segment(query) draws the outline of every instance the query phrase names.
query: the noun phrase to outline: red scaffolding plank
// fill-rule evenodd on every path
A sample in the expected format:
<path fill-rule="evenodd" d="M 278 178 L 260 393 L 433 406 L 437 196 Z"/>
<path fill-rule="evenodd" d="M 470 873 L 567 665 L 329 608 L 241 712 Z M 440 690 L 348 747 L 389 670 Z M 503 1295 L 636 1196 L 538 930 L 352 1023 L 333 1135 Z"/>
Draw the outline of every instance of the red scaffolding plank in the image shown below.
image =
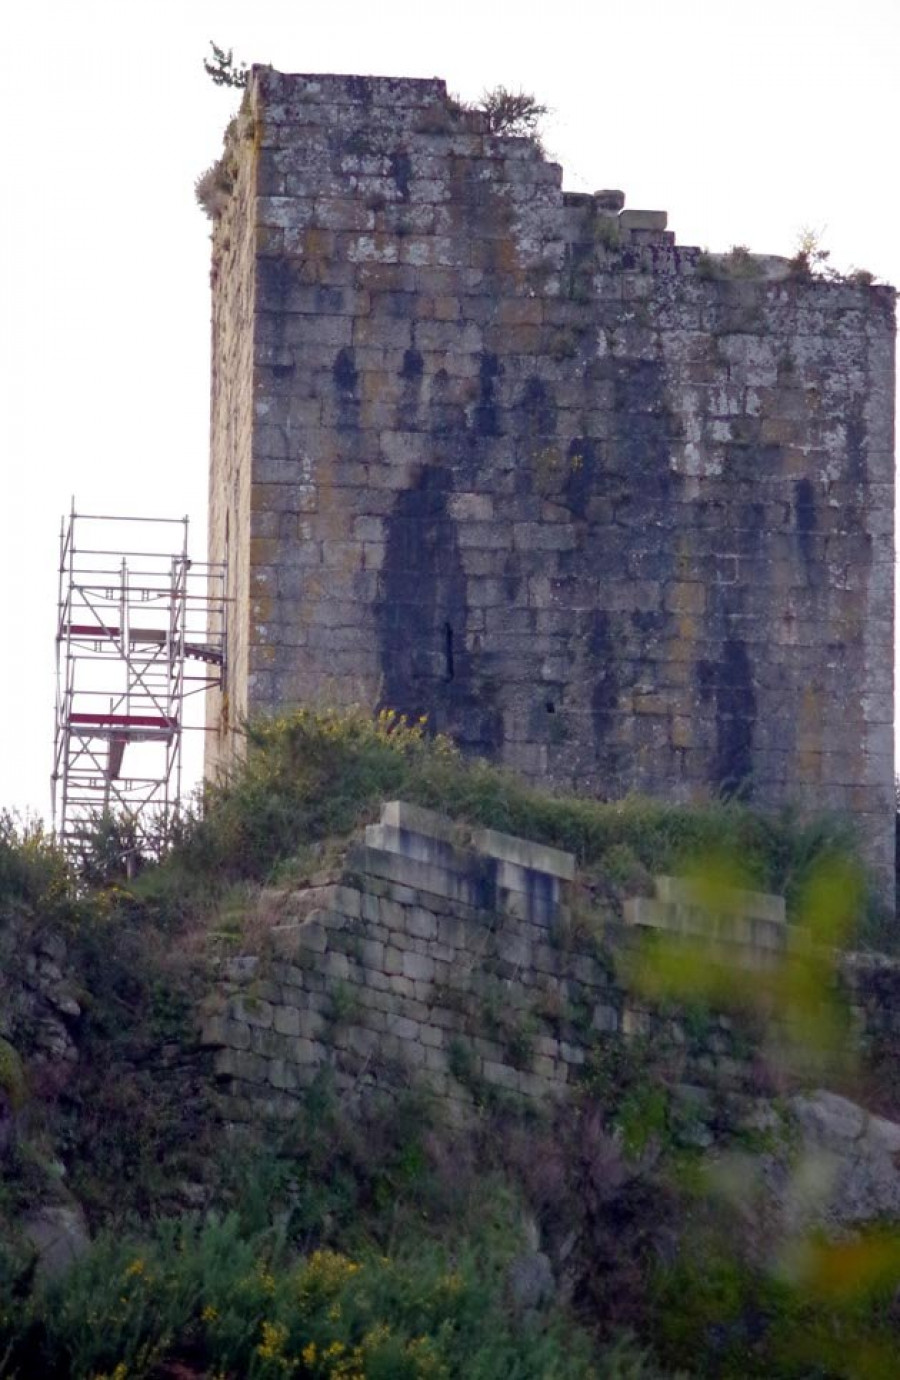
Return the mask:
<path fill-rule="evenodd" d="M 121 634 L 121 628 L 115 625 L 63 624 L 60 631 L 62 637 L 67 634 L 72 636 L 83 637 L 88 637 L 94 640 L 100 640 L 104 638 L 118 638 Z"/>
<path fill-rule="evenodd" d="M 170 729 L 178 728 L 178 719 L 162 716 L 117 714 L 113 713 L 97 713 L 78 712 L 69 714 L 69 723 L 109 727 L 122 727 L 129 728 L 156 727 Z"/>

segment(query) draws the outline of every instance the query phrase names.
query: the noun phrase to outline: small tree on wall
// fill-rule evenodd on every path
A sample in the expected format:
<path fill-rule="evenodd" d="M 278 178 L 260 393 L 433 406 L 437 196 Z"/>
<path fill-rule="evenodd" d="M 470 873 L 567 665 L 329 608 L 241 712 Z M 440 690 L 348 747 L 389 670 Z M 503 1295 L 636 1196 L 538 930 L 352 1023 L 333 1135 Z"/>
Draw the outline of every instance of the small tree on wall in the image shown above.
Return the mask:
<path fill-rule="evenodd" d="M 203 67 L 215 85 L 235 88 L 244 88 L 247 84 L 249 68 L 246 64 L 234 62 L 233 49 L 223 50 L 210 39 L 210 46 L 212 50 L 212 61 L 204 59 Z"/>
<path fill-rule="evenodd" d="M 548 107 L 538 101 L 534 95 L 521 90 L 514 92 L 502 86 L 498 86 L 489 91 L 485 91 L 475 108 L 483 112 L 487 118 L 489 131 L 495 134 L 504 134 L 521 137 L 538 138 L 538 126 L 540 121 L 548 112 Z"/>

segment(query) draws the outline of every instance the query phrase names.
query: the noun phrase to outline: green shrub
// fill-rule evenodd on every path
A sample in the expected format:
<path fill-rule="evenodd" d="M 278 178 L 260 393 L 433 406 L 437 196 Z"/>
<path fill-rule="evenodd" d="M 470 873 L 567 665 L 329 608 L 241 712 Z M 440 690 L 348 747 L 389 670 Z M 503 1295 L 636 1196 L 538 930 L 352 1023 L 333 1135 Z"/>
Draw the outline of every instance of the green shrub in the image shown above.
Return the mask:
<path fill-rule="evenodd" d="M 411 724 L 387 710 L 375 718 L 362 712 L 302 709 L 281 717 L 258 721 L 248 728 L 247 759 L 227 782 L 208 788 L 202 811 L 186 826 L 184 839 L 165 867 L 214 880 L 267 879 L 279 863 L 330 837 L 348 835 L 365 820 L 373 817 L 382 801 L 399 796 L 477 826 L 489 826 L 572 851 L 582 866 L 611 861 L 617 877 L 634 877 L 681 869 L 693 859 L 724 854 L 739 858 L 749 884 L 787 894 L 790 908 L 820 858 L 852 849 L 852 838 L 843 822 L 824 817 L 802 825 L 787 811 L 780 818 L 764 817 L 735 801 L 693 807 L 675 806 L 635 796 L 613 803 L 547 793 L 528 786 L 510 773 L 479 760 L 465 759 L 445 737 L 429 738 L 424 723 Z"/>
<path fill-rule="evenodd" d="M 68 910 L 71 897 L 73 879 L 64 855 L 47 832 L 40 820 L 29 817 L 20 817 L 7 810 L 0 810 L 0 912 L 12 905 L 24 905 L 33 910 L 40 910 L 44 918 L 51 918 Z"/>
<path fill-rule="evenodd" d="M 737 1235 L 722 1221 L 716 1233 L 683 1243 L 678 1262 L 657 1272 L 653 1329 L 659 1349 L 669 1364 L 690 1366 L 692 1374 L 730 1380 L 812 1380 L 813 1376 L 839 1380 L 892 1380 L 897 1373 L 895 1299 L 900 1271 L 900 1238 L 895 1231 L 819 1247 L 832 1266 L 820 1279 L 799 1279 L 741 1258 Z M 880 1271 L 872 1285 L 866 1278 L 865 1260 L 885 1259 L 885 1242 L 889 1268 Z M 816 1251 L 816 1242 L 807 1241 L 807 1250 Z"/>
<path fill-rule="evenodd" d="M 5 1039 L 0 1036 L 0 1091 L 6 1094 L 13 1109 L 19 1108 L 25 1100 L 26 1090 L 25 1076 L 21 1060 L 15 1048 Z"/>

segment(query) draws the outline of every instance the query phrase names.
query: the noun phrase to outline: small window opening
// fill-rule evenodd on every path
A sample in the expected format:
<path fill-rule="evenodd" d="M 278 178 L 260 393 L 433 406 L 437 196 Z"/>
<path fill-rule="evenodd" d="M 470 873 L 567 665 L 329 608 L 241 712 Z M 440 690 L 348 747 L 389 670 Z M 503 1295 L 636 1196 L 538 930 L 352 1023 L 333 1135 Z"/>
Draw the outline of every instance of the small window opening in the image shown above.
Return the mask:
<path fill-rule="evenodd" d="M 546 710 L 548 714 L 555 714 L 556 710 L 555 707 L 555 703 L 551 700 L 547 700 L 545 706 Z"/>

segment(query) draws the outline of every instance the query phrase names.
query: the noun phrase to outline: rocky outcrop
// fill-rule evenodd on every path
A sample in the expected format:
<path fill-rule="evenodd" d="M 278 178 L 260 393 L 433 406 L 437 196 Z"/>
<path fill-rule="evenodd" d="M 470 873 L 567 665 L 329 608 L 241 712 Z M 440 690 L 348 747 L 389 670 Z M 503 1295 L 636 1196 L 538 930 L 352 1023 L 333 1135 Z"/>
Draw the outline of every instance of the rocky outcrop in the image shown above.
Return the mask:
<path fill-rule="evenodd" d="M 793 1096 L 786 1105 L 798 1138 L 792 1157 L 793 1165 L 786 1178 L 776 1171 L 769 1174 L 769 1182 L 788 1224 L 798 1229 L 818 1224 L 833 1228 L 847 1228 L 880 1218 L 900 1217 L 900 1124 L 871 1114 L 857 1104 L 833 1092 L 818 1090 Z"/>

